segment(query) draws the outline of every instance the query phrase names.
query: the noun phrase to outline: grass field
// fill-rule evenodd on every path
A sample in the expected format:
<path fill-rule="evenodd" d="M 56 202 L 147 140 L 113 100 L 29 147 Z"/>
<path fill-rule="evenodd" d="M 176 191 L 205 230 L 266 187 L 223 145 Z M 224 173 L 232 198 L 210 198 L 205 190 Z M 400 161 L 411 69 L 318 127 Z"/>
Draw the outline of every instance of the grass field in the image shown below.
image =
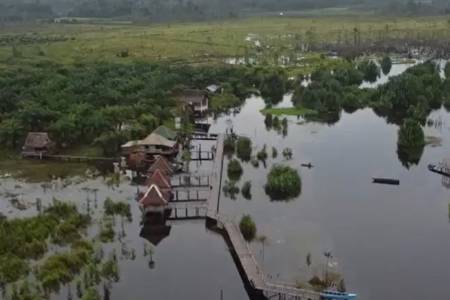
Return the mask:
<path fill-rule="evenodd" d="M 450 28 L 449 17 L 391 18 L 367 15 L 312 17 L 262 17 L 217 22 L 164 24 L 151 25 L 145 24 L 56 24 L 26 25 L 0 28 L 0 67 L 7 67 L 12 65 L 50 61 L 65 64 L 98 62 L 103 61 L 124 63 L 137 60 L 200 63 L 211 63 L 224 62 L 226 58 L 257 57 L 266 64 L 274 63 L 282 56 L 302 55 L 302 59 L 315 59 L 314 55 L 300 54 L 299 44 L 306 42 L 311 43 L 323 41 L 352 41 L 354 28 L 358 28 L 362 38 L 368 40 L 382 37 L 411 37 L 418 38 L 429 36 L 436 38 L 450 38 Z M 121 58 L 119 54 L 128 49 L 128 56 Z"/>

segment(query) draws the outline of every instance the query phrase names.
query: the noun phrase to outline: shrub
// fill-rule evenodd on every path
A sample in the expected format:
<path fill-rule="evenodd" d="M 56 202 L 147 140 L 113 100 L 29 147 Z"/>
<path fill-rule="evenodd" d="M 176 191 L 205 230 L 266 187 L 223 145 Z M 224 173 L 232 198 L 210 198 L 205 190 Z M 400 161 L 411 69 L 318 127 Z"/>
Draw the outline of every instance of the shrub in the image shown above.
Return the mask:
<path fill-rule="evenodd" d="M 241 165 L 238 160 L 234 159 L 232 159 L 228 164 L 228 171 L 227 169 L 229 179 L 235 181 L 239 180 L 243 172 Z"/>
<path fill-rule="evenodd" d="M 268 113 L 265 116 L 265 122 L 264 120 L 267 129 L 268 129 L 272 128 L 273 118 L 272 114 Z"/>
<path fill-rule="evenodd" d="M 296 197 L 300 194 L 301 190 L 301 180 L 299 175 L 297 171 L 287 166 L 275 165 L 268 174 L 267 179 L 267 183 L 265 187 L 266 194 L 270 196 L 272 200 L 284 200 Z"/>
<path fill-rule="evenodd" d="M 105 214 L 109 216 L 113 216 L 118 215 L 125 217 L 126 217 L 130 222 L 132 218 L 130 204 L 123 202 L 113 202 L 109 197 L 105 200 L 104 204 Z"/>
<path fill-rule="evenodd" d="M 243 161 L 249 161 L 251 158 L 252 147 L 252 143 L 250 139 L 246 137 L 239 137 L 237 143 L 237 156 Z"/>
<path fill-rule="evenodd" d="M 275 116 L 273 119 L 272 126 L 273 124 L 273 128 L 278 129 L 276 130 L 280 129 L 280 121 L 278 117 L 279 116 Z"/>
<path fill-rule="evenodd" d="M 364 75 L 364 80 L 370 82 L 375 82 L 380 75 L 380 70 L 376 63 L 372 61 L 362 61 L 358 66 L 358 70 L 360 70 Z"/>
<path fill-rule="evenodd" d="M 3 284 L 17 281 L 17 280 L 26 275 L 30 271 L 28 265 L 25 260 L 21 259 L 16 256 L 12 255 L 0 255 L 0 283 Z"/>
<path fill-rule="evenodd" d="M 239 189 L 236 185 L 235 181 L 230 181 L 226 180 L 223 187 L 223 191 L 225 195 L 225 196 L 229 197 L 233 200 L 237 199 L 236 198 L 237 193 L 238 194 L 240 190 Z"/>
<path fill-rule="evenodd" d="M 257 230 L 254 222 L 250 216 L 248 215 L 244 215 L 241 220 L 239 226 L 241 232 L 245 240 L 250 241 L 251 241 L 255 238 Z"/>
<path fill-rule="evenodd" d="M 293 153 L 291 148 L 285 148 L 282 152 L 283 157 L 287 160 L 291 160 L 293 156 Z"/>
<path fill-rule="evenodd" d="M 112 242 L 114 239 L 115 233 L 112 224 L 109 222 L 108 222 L 103 226 L 101 228 L 100 233 L 99 235 L 100 239 L 103 243 Z"/>
<path fill-rule="evenodd" d="M 233 154 L 235 152 L 235 148 L 236 142 L 234 137 L 230 135 L 229 135 L 225 138 L 224 143 L 224 152 L 229 154 Z"/>
<path fill-rule="evenodd" d="M 247 182 L 246 181 L 242 187 L 241 192 L 244 198 L 250 200 L 252 198 L 251 191 L 251 183 L 252 182 L 248 181 Z"/>
<path fill-rule="evenodd" d="M 392 61 L 390 57 L 388 56 L 384 56 L 380 63 L 381 67 L 381 69 L 384 75 L 387 75 L 390 71 L 392 67 Z"/>
<path fill-rule="evenodd" d="M 256 157 L 252 157 L 251 162 L 252 165 L 256 168 L 260 167 L 259 166 L 259 161 Z"/>
<path fill-rule="evenodd" d="M 273 159 L 277 158 L 278 154 L 278 152 L 276 148 L 274 147 L 272 147 L 272 158 L 275 158 Z"/>
<path fill-rule="evenodd" d="M 266 145 L 264 145 L 262 149 L 257 153 L 257 159 L 262 161 L 266 161 L 268 157 L 267 151 L 266 149 Z"/>

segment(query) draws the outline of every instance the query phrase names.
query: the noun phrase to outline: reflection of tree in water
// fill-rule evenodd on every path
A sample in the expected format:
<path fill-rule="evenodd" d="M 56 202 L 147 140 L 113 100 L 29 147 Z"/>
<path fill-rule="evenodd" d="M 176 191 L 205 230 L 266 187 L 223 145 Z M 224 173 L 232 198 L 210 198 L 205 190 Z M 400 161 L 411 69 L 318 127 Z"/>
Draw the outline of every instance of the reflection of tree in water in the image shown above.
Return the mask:
<path fill-rule="evenodd" d="M 424 146 L 409 148 L 398 146 L 397 148 L 397 152 L 398 158 L 399 160 L 406 169 L 408 169 L 412 166 L 420 164 L 419 163 L 424 150 Z"/>
<path fill-rule="evenodd" d="M 323 113 L 317 114 L 305 115 L 304 117 L 306 121 L 325 123 L 328 125 L 333 125 L 337 123 L 340 119 L 341 115 L 341 111 L 334 111 L 332 112 Z"/>

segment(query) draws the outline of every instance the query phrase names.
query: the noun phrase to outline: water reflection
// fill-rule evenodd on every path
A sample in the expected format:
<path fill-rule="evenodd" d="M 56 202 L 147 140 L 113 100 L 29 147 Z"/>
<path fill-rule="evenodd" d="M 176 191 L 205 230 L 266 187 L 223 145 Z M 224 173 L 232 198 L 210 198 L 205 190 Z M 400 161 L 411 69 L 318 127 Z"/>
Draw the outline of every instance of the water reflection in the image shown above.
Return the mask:
<path fill-rule="evenodd" d="M 410 148 L 406 149 L 399 146 L 397 148 L 397 152 L 398 158 L 399 160 L 406 169 L 408 169 L 411 167 L 420 163 L 420 160 L 424 151 L 425 146 Z"/>
<path fill-rule="evenodd" d="M 450 274 L 442 259 L 450 250 L 448 214 L 448 180 L 444 182 L 438 175 L 430 175 L 426 164 L 449 157 L 450 142 L 449 137 L 450 114 L 443 109 L 431 112 L 429 119 L 440 120 L 439 126 L 427 126 L 423 129 L 426 136 L 432 136 L 441 139 L 438 146 L 426 146 L 413 153 L 397 153 L 398 126 L 376 115 L 372 109 L 367 108 L 351 113 L 341 112 L 339 121 L 331 126 L 317 122 L 299 122 L 296 117 L 288 117 L 289 130 L 285 139 L 274 130 L 266 130 L 264 122 L 265 118 L 259 111 L 265 107 L 264 101 L 256 96 L 248 99 L 237 116 L 218 118 L 211 128 L 213 132 L 224 131 L 228 123 L 232 123 L 237 132 L 251 138 L 255 149 L 260 149 L 266 144 L 269 150 L 274 145 L 279 151 L 279 156 L 267 159 L 267 169 L 257 168 L 249 164 L 243 164 L 244 173 L 239 184 L 240 189 L 245 181 L 251 181 L 252 202 L 237 194 L 236 199 L 232 201 L 224 197 L 221 201 L 221 211 L 228 215 L 234 215 L 237 222 L 243 214 L 250 214 L 256 223 L 259 235 L 267 236 L 267 242 L 264 246 L 264 260 L 260 243 L 252 243 L 253 251 L 269 274 L 281 281 L 307 281 L 316 273 L 314 265 L 325 265 L 326 261 L 321 261 L 323 251 L 332 251 L 339 272 L 343 273 L 347 287 L 358 292 L 361 299 L 427 299 L 429 294 L 445 299 L 448 295 L 444 282 Z M 276 162 L 296 168 L 300 172 L 302 181 L 302 195 L 296 201 L 284 202 L 272 202 L 263 189 L 270 169 Z M 391 176 L 400 179 L 401 185 L 397 187 L 372 185 L 372 176 Z M 282 149 L 287 147 L 293 149 L 293 159 L 287 162 L 281 154 Z M 309 268 L 303 261 L 309 252 L 313 256 L 313 266 Z M 316 167 L 311 169 L 301 168 L 302 162 L 310 162 Z M 429 259 L 422 261 L 423 253 L 428 253 Z M 428 274 L 440 274 L 431 280 Z M 284 100 L 282 106 L 288 106 Z"/>
<path fill-rule="evenodd" d="M 166 238 L 170 235 L 171 226 L 167 225 L 164 217 L 160 215 L 160 216 L 155 215 L 151 217 L 146 217 L 143 225 L 140 232 L 140 237 L 141 237 L 149 241 L 153 246 L 157 246 Z"/>

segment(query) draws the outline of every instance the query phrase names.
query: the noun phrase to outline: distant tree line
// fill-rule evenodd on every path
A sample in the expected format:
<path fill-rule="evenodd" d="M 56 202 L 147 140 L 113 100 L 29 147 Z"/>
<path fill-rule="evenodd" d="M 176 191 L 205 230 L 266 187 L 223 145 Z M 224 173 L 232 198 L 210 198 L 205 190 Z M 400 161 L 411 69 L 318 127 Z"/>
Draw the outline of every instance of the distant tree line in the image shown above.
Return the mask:
<path fill-rule="evenodd" d="M 407 15 L 445 14 L 450 12 L 450 4 L 445 0 L 426 1 L 420 0 L 411 0 L 407 1 L 399 0 L 380 1 L 370 0 L 281 0 L 277 1 L 271 0 L 84 0 L 80 1 L 70 0 L 42 0 L 38 1 L 18 0 L 6 0 L 0 6 L 0 21 L 25 21 L 34 19 L 51 18 L 56 16 L 63 17 L 101 17 L 105 18 L 118 17 L 123 17 L 156 21 L 185 20 L 203 20 L 235 17 L 243 14 L 265 12 L 297 11 L 333 7 L 347 7 L 352 6 L 362 9 L 368 9 L 377 10 L 383 13 Z"/>

